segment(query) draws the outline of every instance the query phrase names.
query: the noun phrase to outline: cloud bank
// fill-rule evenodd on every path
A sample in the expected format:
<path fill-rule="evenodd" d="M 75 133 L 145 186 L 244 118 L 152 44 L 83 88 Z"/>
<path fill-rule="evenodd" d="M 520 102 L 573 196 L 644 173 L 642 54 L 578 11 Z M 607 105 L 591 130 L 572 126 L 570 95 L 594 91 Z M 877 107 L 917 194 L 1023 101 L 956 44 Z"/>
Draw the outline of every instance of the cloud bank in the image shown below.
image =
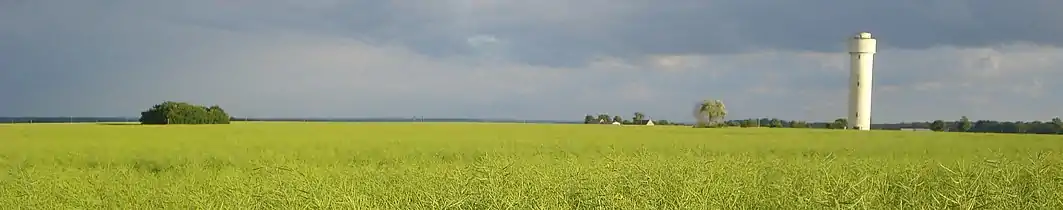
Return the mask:
<path fill-rule="evenodd" d="M 1044 120 L 1063 113 L 1057 79 L 1063 75 L 1062 24 L 1063 2 L 1046 0 L 991 1 L 883 1 L 879 2 L 691 0 L 653 1 L 618 0 L 556 1 L 449 0 L 421 1 L 262 0 L 112 1 L 14 0 L 0 2 L 0 116 L 132 116 L 163 99 L 222 105 L 234 115 L 252 117 L 452 117 L 578 120 L 586 113 L 630 114 L 640 110 L 655 119 L 690 121 L 693 102 L 708 98 L 725 100 L 734 118 L 761 117 L 824 121 L 845 116 L 847 60 L 843 41 L 857 31 L 872 31 L 881 43 L 875 66 L 874 123 L 960 118 L 1011 120 Z"/>

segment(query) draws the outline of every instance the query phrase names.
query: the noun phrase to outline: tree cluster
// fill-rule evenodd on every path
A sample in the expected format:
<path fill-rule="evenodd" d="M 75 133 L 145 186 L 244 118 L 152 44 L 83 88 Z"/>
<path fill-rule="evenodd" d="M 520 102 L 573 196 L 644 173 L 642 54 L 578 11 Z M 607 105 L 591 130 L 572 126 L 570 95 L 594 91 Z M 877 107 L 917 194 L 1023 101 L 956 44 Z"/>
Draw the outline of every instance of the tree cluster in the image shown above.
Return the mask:
<path fill-rule="evenodd" d="M 229 124 L 231 118 L 223 109 L 216 105 L 209 107 L 200 106 L 182 102 L 165 101 L 165 102 L 155 105 L 146 111 L 142 112 L 139 121 L 143 124 Z"/>
<path fill-rule="evenodd" d="M 1038 121 L 1024 122 L 1020 121 L 1012 122 L 983 120 L 973 121 L 965 116 L 956 121 L 951 121 L 937 120 L 929 122 L 898 123 L 888 124 L 875 124 L 874 129 L 881 130 L 922 129 L 941 132 L 969 132 L 992 133 L 1017 133 L 1040 134 L 1063 134 L 1063 121 L 1059 118 L 1054 118 L 1049 121 Z M 733 120 L 727 121 L 726 126 L 733 127 L 753 128 L 760 127 L 783 128 L 809 128 L 832 129 L 846 129 L 848 120 L 842 117 L 831 122 L 818 122 L 790 121 L 773 118 L 761 118 L 756 119 Z"/>
<path fill-rule="evenodd" d="M 1058 117 L 1054 118 L 1049 121 L 1033 121 L 1029 122 L 1017 121 L 1012 122 L 1002 121 L 995 121 L 985 120 L 971 121 L 968 117 L 964 116 L 958 120 L 949 122 L 942 120 L 937 120 L 927 123 L 910 123 L 908 127 L 913 128 L 923 128 L 940 132 L 969 132 L 992 133 L 1020 133 L 1043 134 L 1059 134 L 1063 133 L 1063 121 Z"/>
<path fill-rule="evenodd" d="M 993 133 L 1018 133 L 1041 134 L 1063 134 L 1063 121 L 1059 118 L 1054 118 L 1049 121 L 1013 122 L 1008 122 L 984 120 L 973 121 L 965 116 L 956 121 L 951 121 L 937 120 L 930 122 L 898 123 L 890 124 L 875 124 L 874 129 L 881 130 L 922 129 L 941 132 L 970 132 Z M 848 120 L 842 117 L 831 122 L 817 122 L 813 123 L 801 121 L 790 121 L 773 118 L 760 118 L 756 119 L 733 120 L 727 121 L 726 125 L 730 127 L 736 127 L 751 128 L 760 127 L 783 128 L 810 128 L 833 129 L 846 129 Z"/>
<path fill-rule="evenodd" d="M 874 124 L 873 129 L 881 130 L 926 129 L 936 131 L 969 132 L 998 133 L 1022 133 L 1045 134 L 1063 134 L 1063 120 L 1057 117 L 1045 122 L 1040 121 L 1024 122 L 1020 121 L 1012 122 L 991 121 L 987 120 L 971 121 L 968 117 L 964 116 L 957 121 L 949 122 L 938 120 L 932 122 L 916 123 Z M 725 120 L 728 111 L 721 100 L 704 100 L 695 105 L 694 114 L 696 121 L 693 127 L 700 128 L 735 127 L 807 128 L 846 129 L 848 125 L 847 118 L 838 118 L 831 122 L 823 122 L 811 123 L 803 121 L 790 121 L 773 118 L 748 119 L 740 120 Z M 624 124 L 630 124 L 641 121 L 645 116 L 637 111 L 631 121 L 626 120 L 619 116 L 610 116 L 602 113 L 597 116 L 589 115 L 585 116 L 584 124 L 609 124 L 613 122 L 620 122 Z M 666 124 L 681 125 L 677 123 L 669 123 L 663 120 L 654 122 L 662 125 Z"/>
<path fill-rule="evenodd" d="M 826 128 L 831 129 L 846 129 L 848 126 L 848 120 L 844 118 L 839 118 L 832 122 L 833 123 L 826 124 Z"/>
<path fill-rule="evenodd" d="M 807 122 L 803 121 L 793 121 L 783 120 L 776 118 L 764 118 L 754 119 L 752 119 L 736 120 L 727 121 L 725 124 L 730 127 L 738 127 L 749 128 L 758 127 L 781 128 L 810 128 L 811 124 Z"/>
<path fill-rule="evenodd" d="M 590 115 L 586 115 L 584 120 L 584 124 L 611 124 L 614 122 L 618 122 L 622 124 L 645 124 L 648 119 L 644 113 L 640 112 L 635 112 L 631 119 L 625 119 L 621 116 L 611 116 L 607 114 Z M 666 120 L 654 120 L 654 125 L 671 125 L 672 123 Z"/>

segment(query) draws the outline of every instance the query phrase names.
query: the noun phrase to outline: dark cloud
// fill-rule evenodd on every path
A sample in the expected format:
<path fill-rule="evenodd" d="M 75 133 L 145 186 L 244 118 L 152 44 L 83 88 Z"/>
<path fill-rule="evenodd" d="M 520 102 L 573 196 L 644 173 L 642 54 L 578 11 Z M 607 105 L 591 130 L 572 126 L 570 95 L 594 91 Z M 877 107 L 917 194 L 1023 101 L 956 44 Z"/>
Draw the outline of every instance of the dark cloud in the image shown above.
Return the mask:
<path fill-rule="evenodd" d="M 0 2 L 0 116 L 128 116 L 163 99 L 220 104 L 238 115 L 265 117 L 337 116 L 342 117 L 419 116 L 545 119 L 573 119 L 592 112 L 627 113 L 641 110 L 659 119 L 687 120 L 693 102 L 707 98 L 725 99 L 736 117 L 778 117 L 792 119 L 820 120 L 843 116 L 847 65 L 843 39 L 865 29 L 879 36 L 882 49 L 876 62 L 876 121 L 941 118 L 977 112 L 976 118 L 1030 119 L 1060 111 L 1054 92 L 1061 84 L 1045 78 L 1058 78 L 1063 52 L 1051 46 L 1059 43 L 1059 1 L 921 1 L 907 0 L 870 2 L 808 1 L 713 1 L 681 0 L 662 2 L 590 0 L 586 1 L 355 1 L 321 0 L 287 1 L 145 1 L 119 0 L 103 2 L 42 0 Z M 471 37 L 490 37 L 496 41 L 469 44 Z M 944 107 L 925 104 L 969 104 L 968 108 Z"/>
<path fill-rule="evenodd" d="M 605 4 L 629 4 L 640 9 L 611 13 L 605 13 L 610 20 L 577 27 L 562 22 L 550 21 L 534 22 L 535 17 L 511 17 L 505 21 L 472 21 L 483 24 L 460 28 L 470 33 L 489 32 L 511 40 L 519 47 L 514 48 L 520 59 L 543 64 L 572 59 L 582 61 L 592 55 L 606 52 L 614 54 L 635 56 L 648 54 L 723 53 L 748 52 L 768 49 L 806 51 L 835 52 L 844 50 L 844 39 L 859 31 L 870 31 L 884 39 L 880 42 L 883 48 L 922 49 L 939 46 L 979 47 L 1018 42 L 1029 42 L 1037 44 L 1058 45 L 1063 39 L 1055 35 L 1063 32 L 1063 27 L 1053 23 L 1063 20 L 1058 10 L 1063 8 L 1063 3 L 1052 0 L 992 1 L 923 1 L 911 0 L 866 2 L 817 0 L 807 1 L 717 1 L 671 1 L 645 4 L 622 1 L 574 5 L 573 10 L 584 12 L 589 16 L 601 14 Z M 458 22 L 469 22 L 468 18 L 490 19 L 494 17 L 470 17 L 458 15 L 432 21 L 435 25 L 451 26 Z M 417 34 L 431 36 L 454 35 L 452 30 L 442 30 L 451 34 L 440 34 L 438 30 Z M 579 23 L 579 16 L 561 16 Z M 545 46 L 565 45 L 564 50 Z M 404 22 L 401 26 L 423 26 Z M 438 50 L 438 46 L 430 45 L 426 49 Z M 549 16 L 551 11 L 536 11 Z M 397 36 L 400 41 L 406 38 Z"/>
<path fill-rule="evenodd" d="M 684 10 L 666 10 L 646 13 L 637 18 L 644 21 L 631 24 L 632 27 L 655 27 L 662 30 L 632 30 L 653 35 L 629 39 L 647 42 L 666 42 L 680 40 L 690 43 L 688 51 L 701 52 L 731 52 L 753 48 L 808 50 L 832 52 L 839 51 L 843 39 L 858 31 L 870 31 L 883 38 L 882 46 L 887 48 L 892 47 L 911 49 L 921 49 L 942 45 L 965 46 L 985 46 L 1015 42 L 1031 42 L 1041 44 L 1060 44 L 1063 39 L 1057 36 L 1063 27 L 1052 23 L 1063 19 L 1063 15 L 1055 11 L 1063 8 L 1063 2 L 1048 0 L 994 1 L 928 1 L 910 0 L 865 2 L 861 1 L 845 1 L 814 0 L 810 1 L 775 1 L 770 3 L 743 1 L 704 1 L 705 8 L 694 7 Z M 741 42 L 730 47 L 726 45 L 735 42 Z M 666 3 L 659 7 L 669 7 Z"/>
<path fill-rule="evenodd" d="M 747 52 L 767 49 L 828 52 L 843 51 L 843 40 L 857 31 L 871 31 L 882 38 L 882 48 L 922 49 L 942 45 L 974 47 L 1016 42 L 1056 45 L 1062 42 L 1063 27 L 1053 23 L 1063 20 L 1058 10 L 1063 8 L 1062 2 L 1050 0 L 988 1 L 926 1 L 910 0 L 866 2 L 817 0 L 805 1 L 742 1 L 722 0 L 704 1 L 682 0 L 651 3 L 632 1 L 591 1 L 576 3 L 545 1 L 538 3 L 495 1 L 472 2 L 444 1 L 417 4 L 410 2 L 378 1 L 338 1 L 316 0 L 294 2 L 278 1 L 192 1 L 174 2 L 111 1 L 107 4 L 76 3 L 69 1 L 15 2 L 7 11 L 26 14 L 10 18 L 12 24 L 40 24 L 34 20 L 65 17 L 74 22 L 83 21 L 78 28 L 89 27 L 91 22 L 110 22 L 117 18 L 140 19 L 158 19 L 225 29 L 250 31 L 299 30 L 343 35 L 371 42 L 399 42 L 427 54 L 440 56 L 470 52 L 464 44 L 465 38 L 480 34 L 490 34 L 512 41 L 514 58 L 535 64 L 552 65 L 575 65 L 600 54 L 638 56 L 647 54 L 724 53 Z M 545 4 L 567 4 L 563 9 Z"/>

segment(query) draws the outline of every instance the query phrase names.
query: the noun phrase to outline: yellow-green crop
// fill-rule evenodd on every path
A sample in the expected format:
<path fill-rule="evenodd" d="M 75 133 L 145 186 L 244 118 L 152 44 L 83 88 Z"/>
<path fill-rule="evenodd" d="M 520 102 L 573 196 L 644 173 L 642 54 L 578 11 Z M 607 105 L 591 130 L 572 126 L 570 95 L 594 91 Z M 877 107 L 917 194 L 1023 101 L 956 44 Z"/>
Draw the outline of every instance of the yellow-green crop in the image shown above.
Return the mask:
<path fill-rule="evenodd" d="M 240 123 L 228 125 L 176 125 L 168 126 L 61 124 L 0 125 L 0 206 L 16 209 L 355 209 L 819 209 L 828 208 L 895 209 L 985 208 L 992 209 L 1063 209 L 1063 136 L 947 133 L 884 131 L 863 132 L 804 129 L 699 129 L 663 126 L 559 125 L 447 123 Z"/>

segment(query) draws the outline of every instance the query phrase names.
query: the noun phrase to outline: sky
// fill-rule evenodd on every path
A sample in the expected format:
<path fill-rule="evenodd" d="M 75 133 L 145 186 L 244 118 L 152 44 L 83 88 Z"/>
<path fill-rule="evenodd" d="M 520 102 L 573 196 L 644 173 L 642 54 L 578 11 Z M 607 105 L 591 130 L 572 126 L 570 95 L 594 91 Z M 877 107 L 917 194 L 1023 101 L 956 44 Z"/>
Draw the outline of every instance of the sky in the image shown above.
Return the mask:
<path fill-rule="evenodd" d="M 522 1 L 484 0 L 197 0 L 168 1 L 144 0 L 0 0 L 0 116 L 135 116 L 155 104 L 168 100 L 220 106 L 236 117 L 442 117 L 580 121 L 587 114 L 603 113 L 627 116 L 639 111 L 654 119 L 691 122 L 694 103 L 707 99 L 724 100 L 731 118 L 770 117 L 797 120 L 824 121 L 846 117 L 848 60 L 844 41 L 862 30 L 872 32 L 880 44 L 874 68 L 873 123 L 945 119 L 1046 120 L 1063 114 L 1063 83 L 1063 24 L 1063 0 L 894 0 L 890 1 L 774 0 L 589 0 L 573 1 L 551 0 Z"/>

